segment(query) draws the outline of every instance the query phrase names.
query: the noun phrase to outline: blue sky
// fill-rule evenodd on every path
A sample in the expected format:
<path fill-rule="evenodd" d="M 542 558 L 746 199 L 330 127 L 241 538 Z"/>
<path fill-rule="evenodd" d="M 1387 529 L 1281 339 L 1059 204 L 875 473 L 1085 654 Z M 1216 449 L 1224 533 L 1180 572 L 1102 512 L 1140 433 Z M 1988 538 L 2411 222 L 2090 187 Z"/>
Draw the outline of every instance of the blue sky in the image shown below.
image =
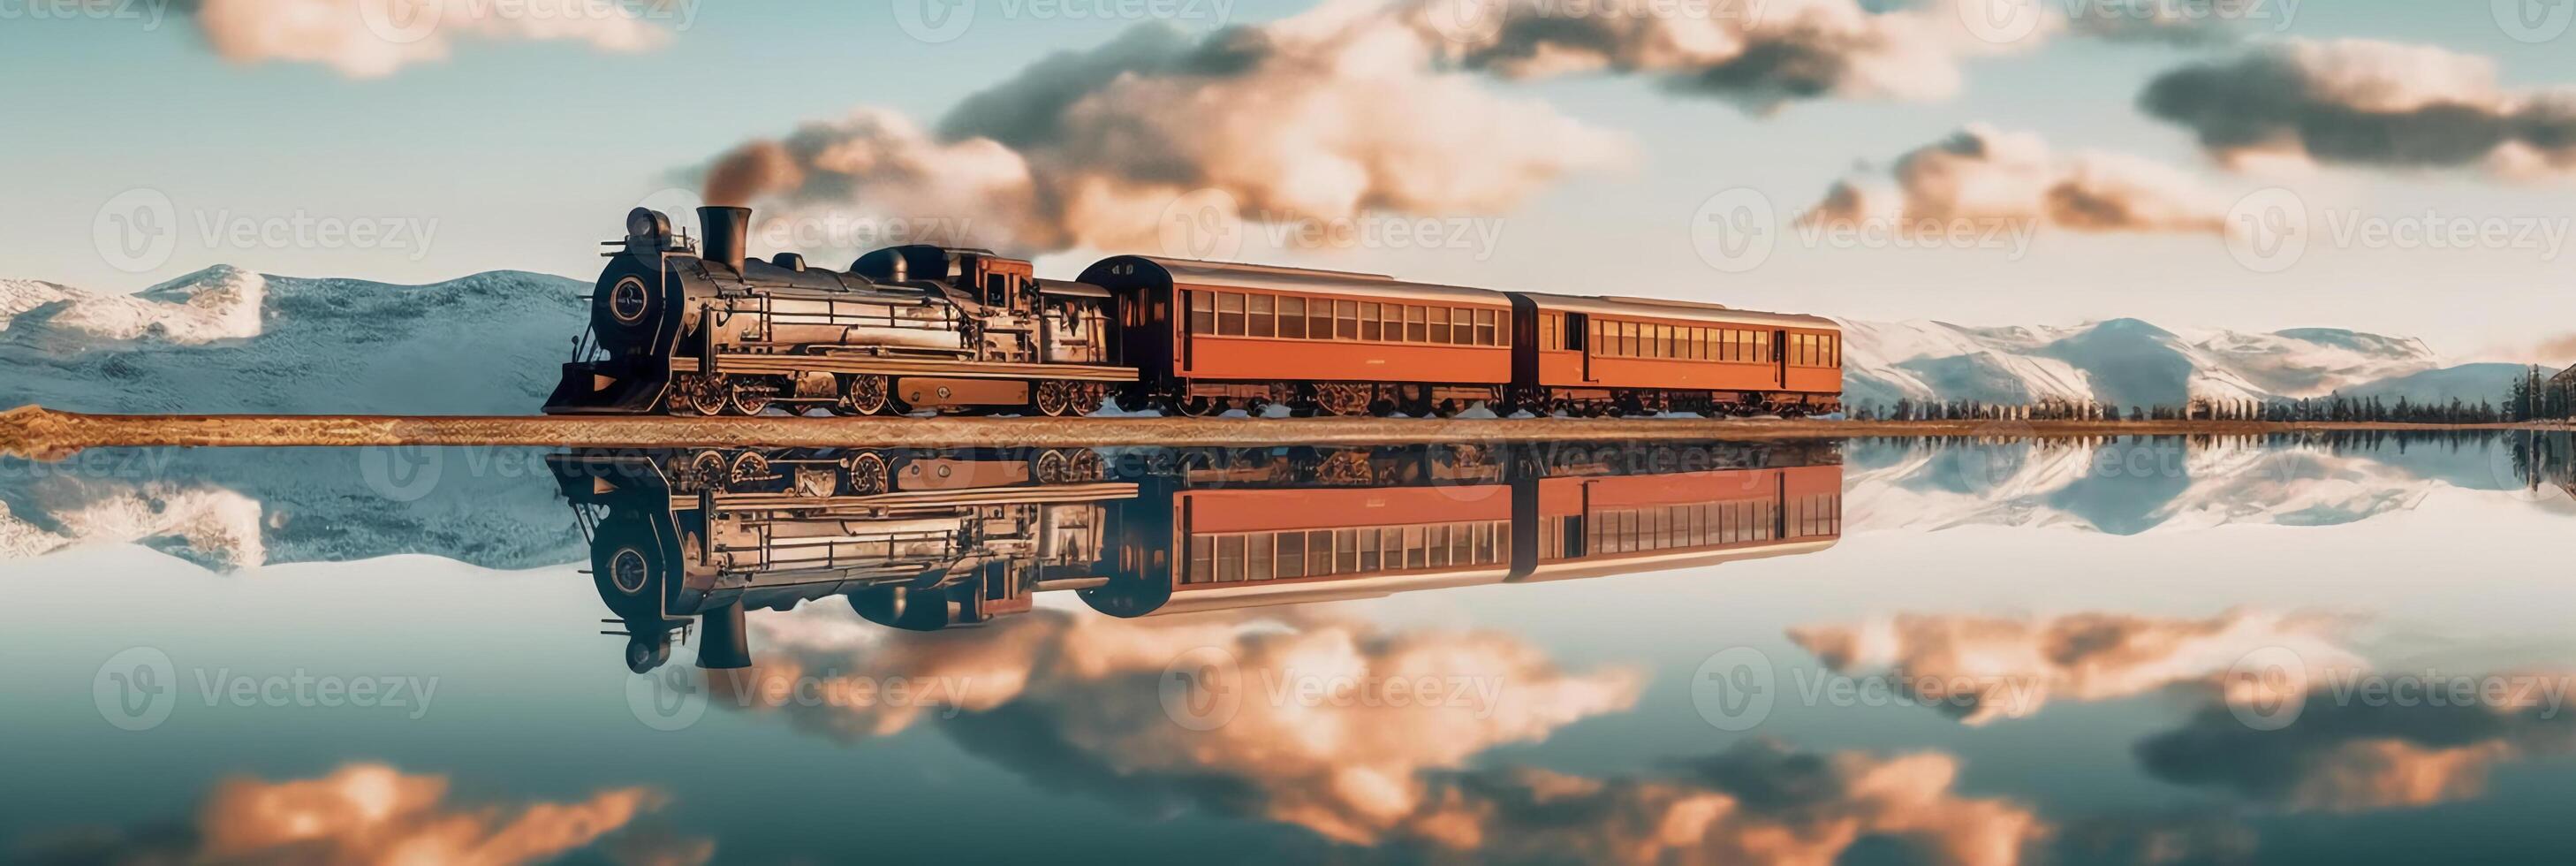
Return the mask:
<path fill-rule="evenodd" d="M 983 0 L 971 27 L 951 42 L 911 39 L 884 3 L 703 3 L 658 49 L 615 53 L 568 41 L 457 39 L 454 56 L 360 79 L 315 62 L 223 60 L 187 19 L 31 18 L 24 3 L 0 12 L 1 115 L 12 119 L 0 171 L 0 274 L 122 292 L 221 262 L 279 274 L 423 282 L 505 267 L 586 278 L 595 272 L 595 242 L 617 234 L 621 212 L 737 143 L 864 106 L 885 106 L 930 124 L 961 99 L 1003 81 L 1048 52 L 1091 48 L 1144 21 L 1038 15 L 1022 0 Z M 2265 329 L 2329 325 L 2421 337 L 2463 359 L 2535 344 L 2576 328 L 2569 253 L 2523 248 L 2435 250 L 2324 243 L 2281 273 L 2256 273 L 2212 236 L 2041 232 L 2028 250 L 1807 248 L 1790 237 L 1761 265 L 1739 274 L 1710 268 L 1692 241 L 1694 212 L 1714 194 L 1750 187 L 1788 211 L 1805 207 L 1862 161 L 1880 166 L 1976 121 L 2041 135 L 2060 153 L 2103 149 L 2174 165 L 2228 199 L 2270 186 L 2290 187 L 2311 206 L 2375 218 L 2504 219 L 2563 225 L 2572 215 L 2566 182 L 2503 182 L 2478 173 L 2329 168 L 2293 179 L 2228 173 L 2196 148 L 2189 132 L 2141 113 L 2136 97 L 2158 72 L 2234 50 L 2060 39 L 2029 53 L 1970 61 L 1958 96 L 1926 102 L 1832 99 L 1793 104 L 1765 117 L 1612 76 L 1478 82 L 1633 140 L 1635 154 L 1616 170 L 1568 174 L 1486 222 L 1491 246 L 1429 249 L 1249 250 L 1242 256 L 1508 288 L 1678 297 L 1869 319 L 1936 318 L 1970 324 L 2062 323 L 2130 315 L 2169 325 Z M 2494 59 L 2508 88 L 2576 87 L 2576 35 L 2527 44 L 2508 35 L 2487 3 L 2353 0 L 2288 6 L 2288 38 L 2362 37 L 2428 45 Z M 168 196 L 182 227 L 174 250 L 135 273 L 98 248 L 94 219 L 120 194 L 139 187 Z M 432 225 L 424 243 L 398 247 L 206 237 L 208 225 L 283 221 L 296 215 Z M 1250 25 L 1307 11 L 1308 1 L 1236 0 L 1224 20 Z M 1041 258 L 1041 271 L 1066 277 L 1101 251 L 1078 250 Z M 1173 24 L 1206 30 L 1213 0 Z M 811 250 L 818 260 L 842 261 L 857 250 Z"/>

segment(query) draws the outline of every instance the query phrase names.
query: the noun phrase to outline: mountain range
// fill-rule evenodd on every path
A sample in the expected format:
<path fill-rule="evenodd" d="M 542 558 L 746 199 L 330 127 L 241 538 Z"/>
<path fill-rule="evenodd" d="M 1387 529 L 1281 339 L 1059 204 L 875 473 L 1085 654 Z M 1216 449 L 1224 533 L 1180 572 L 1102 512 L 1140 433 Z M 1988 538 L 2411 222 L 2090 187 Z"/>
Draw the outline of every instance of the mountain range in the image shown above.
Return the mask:
<path fill-rule="evenodd" d="M 2182 405 L 2195 398 L 2267 402 L 2332 396 L 2417 402 L 2501 402 L 2522 366 L 2497 363 L 2452 365 L 2420 340 L 2336 329 L 2308 328 L 2262 333 L 2169 330 L 2137 319 L 2115 319 L 2072 326 L 1969 327 L 1929 321 L 1890 323 L 1846 321 L 1846 401 L 1857 406 L 1886 406 L 1898 400 L 2022 404 L 2051 398 L 2119 407 Z"/>

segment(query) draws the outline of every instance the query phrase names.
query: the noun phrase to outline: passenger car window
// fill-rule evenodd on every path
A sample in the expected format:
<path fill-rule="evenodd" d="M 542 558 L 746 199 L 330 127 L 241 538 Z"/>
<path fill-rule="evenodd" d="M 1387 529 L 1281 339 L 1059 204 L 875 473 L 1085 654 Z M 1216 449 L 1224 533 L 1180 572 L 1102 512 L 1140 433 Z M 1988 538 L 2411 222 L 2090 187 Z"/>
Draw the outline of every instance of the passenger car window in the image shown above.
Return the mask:
<path fill-rule="evenodd" d="M 1237 293 L 1220 293 L 1217 297 L 1217 331 L 1218 335 L 1239 336 L 1245 333 L 1244 295 Z"/>

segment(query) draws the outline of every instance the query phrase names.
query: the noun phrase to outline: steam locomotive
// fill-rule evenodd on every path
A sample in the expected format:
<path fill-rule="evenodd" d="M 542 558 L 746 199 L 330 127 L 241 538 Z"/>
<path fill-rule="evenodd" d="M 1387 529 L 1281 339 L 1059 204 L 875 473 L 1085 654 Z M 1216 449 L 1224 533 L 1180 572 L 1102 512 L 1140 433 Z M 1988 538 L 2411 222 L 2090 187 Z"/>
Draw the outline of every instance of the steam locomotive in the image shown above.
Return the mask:
<path fill-rule="evenodd" d="M 664 665 L 677 635 L 700 626 L 699 666 L 736 669 L 751 664 L 743 614 L 840 598 L 862 619 L 902 630 L 933 631 L 982 625 L 1033 610 L 1037 594 L 1068 590 L 1095 611 L 1124 618 L 1345 599 L 1454 587 L 1533 583 L 1687 568 L 1824 551 L 1841 537 L 1842 466 L 1837 444 L 1641 444 L 1574 442 L 1501 446 L 1427 445 L 1375 448 L 1162 449 L 1121 452 L 1109 461 L 1089 449 L 715 449 L 656 452 L 570 451 L 548 461 L 592 546 L 591 576 L 636 672 Z M 892 468 L 890 477 L 857 478 L 834 469 L 858 460 Z M 763 472 L 709 478 L 689 466 L 759 466 Z"/>
<path fill-rule="evenodd" d="M 703 251 L 675 233 L 666 214 L 635 209 L 592 292 L 590 322 L 545 409 L 549 413 L 752 415 L 777 407 L 796 414 L 1022 413 L 1057 417 L 1092 412 L 1112 401 L 1122 409 L 1198 415 L 1284 406 L 1296 415 L 1452 415 L 1481 405 L 1502 416 L 1521 411 L 1589 416 L 1687 411 L 1717 415 L 1822 414 L 1841 408 L 1841 331 L 1832 320 L 1669 300 L 1526 293 L 1405 282 L 1381 275 L 1133 256 L 1102 259 L 1071 282 L 1037 278 L 1031 263 L 982 250 L 910 245 L 869 251 L 844 272 L 811 267 L 796 253 L 745 259 L 748 208 L 700 207 Z"/>

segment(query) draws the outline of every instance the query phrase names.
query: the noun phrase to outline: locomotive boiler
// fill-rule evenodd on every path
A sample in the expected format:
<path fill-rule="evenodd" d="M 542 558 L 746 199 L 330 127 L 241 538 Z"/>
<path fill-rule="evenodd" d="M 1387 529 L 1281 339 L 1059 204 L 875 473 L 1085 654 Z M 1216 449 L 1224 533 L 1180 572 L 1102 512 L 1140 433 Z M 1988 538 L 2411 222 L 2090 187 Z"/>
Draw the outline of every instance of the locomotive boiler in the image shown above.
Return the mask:
<path fill-rule="evenodd" d="M 779 253 L 767 262 L 744 257 L 751 213 L 743 207 L 701 207 L 702 249 L 674 233 L 667 215 L 640 207 L 629 214 L 624 240 L 615 241 L 590 299 L 590 326 L 545 408 L 551 414 L 668 412 L 701 415 L 753 415 L 776 405 L 799 414 L 817 408 L 845 415 L 902 414 L 921 409 L 949 412 L 1018 411 L 1052 416 L 1078 413 L 1099 405 L 1113 384 L 1134 379 L 1133 370 L 1113 365 L 1107 293 L 1091 286 L 1035 278 L 1030 263 L 981 250 L 902 245 L 867 253 L 844 272 L 810 266 L 796 253 Z"/>

